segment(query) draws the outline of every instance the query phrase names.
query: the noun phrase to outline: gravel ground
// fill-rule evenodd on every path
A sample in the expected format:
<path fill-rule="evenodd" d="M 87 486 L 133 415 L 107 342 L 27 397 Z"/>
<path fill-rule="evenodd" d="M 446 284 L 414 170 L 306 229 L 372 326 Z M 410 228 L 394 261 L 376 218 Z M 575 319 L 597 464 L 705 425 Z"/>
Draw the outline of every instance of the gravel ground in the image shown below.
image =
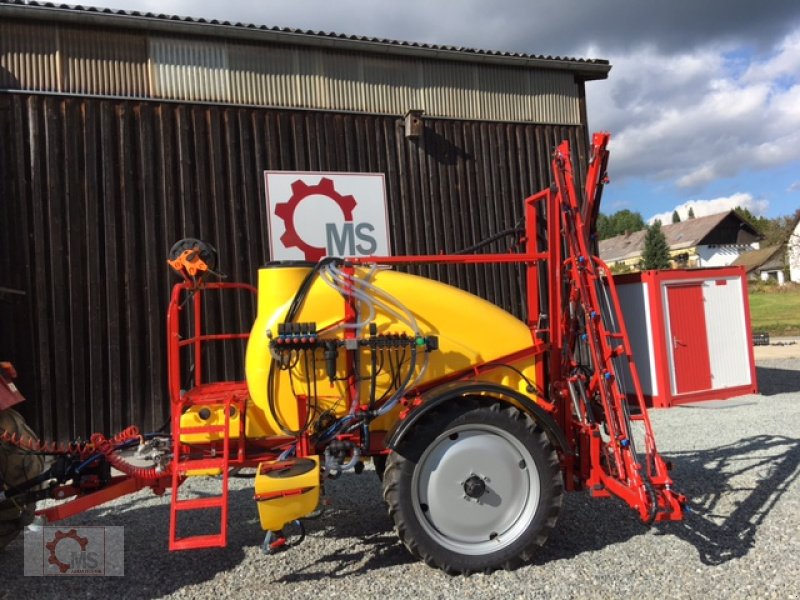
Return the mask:
<path fill-rule="evenodd" d="M 125 525 L 125 577 L 22 577 L 22 539 L 15 540 L 0 557 L 0 576 L 6 583 L 0 597 L 29 598 L 234 598 L 266 596 L 344 598 L 578 598 L 800 598 L 800 482 L 800 359 L 787 358 L 758 361 L 761 394 L 650 412 L 662 454 L 673 461 L 676 485 L 691 498 L 693 510 L 682 523 L 661 524 L 649 529 L 639 524 L 633 512 L 614 500 L 592 500 L 583 493 L 568 494 L 558 526 L 535 563 L 514 571 L 454 578 L 412 560 L 393 533 L 380 496 L 380 485 L 372 472 L 347 476 L 326 485 L 331 504 L 318 519 L 307 521 L 309 536 L 303 544 L 270 558 L 260 552 L 261 538 L 249 480 L 232 481 L 229 548 L 178 553 L 166 552 L 169 501 L 143 492 L 68 521 L 72 524 Z"/>

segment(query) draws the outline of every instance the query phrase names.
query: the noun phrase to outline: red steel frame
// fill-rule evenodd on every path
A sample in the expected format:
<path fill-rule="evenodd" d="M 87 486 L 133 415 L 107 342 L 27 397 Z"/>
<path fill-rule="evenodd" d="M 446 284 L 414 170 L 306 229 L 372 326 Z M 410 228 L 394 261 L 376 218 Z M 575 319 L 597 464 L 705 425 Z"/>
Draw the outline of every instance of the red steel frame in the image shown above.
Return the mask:
<path fill-rule="evenodd" d="M 517 263 L 526 265 L 528 327 L 531 333 L 531 348 L 510 359 L 528 356 L 537 361 L 537 380 L 550 392 L 550 401 L 540 399 L 540 404 L 554 414 L 572 446 L 562 457 L 567 489 L 589 488 L 594 496 L 617 496 L 636 509 L 643 521 L 682 519 L 684 498 L 672 492 L 666 465 L 657 452 L 622 318 L 618 332 L 608 330 L 599 316 L 598 286 L 606 286 L 615 307 L 620 306 L 609 268 L 591 252 L 593 230 L 606 175 L 608 134 L 594 134 L 582 205 L 576 192 L 568 141 L 562 142 L 554 154 L 552 169 L 555 185 L 524 200 L 524 252 L 475 255 L 431 255 L 353 258 L 349 264 L 468 264 Z M 240 411 L 239 441 L 235 459 L 231 459 L 227 432 L 223 443 L 205 444 L 210 457 L 222 451 L 226 465 L 251 466 L 275 457 L 289 444 L 296 444 L 298 457 L 312 452 L 307 437 L 277 436 L 266 442 L 248 442 L 245 438 L 246 382 L 204 383 L 202 369 L 203 345 L 208 342 L 245 339 L 250 334 L 202 334 L 202 294 L 211 290 L 257 291 L 252 286 L 238 283 L 196 283 L 187 281 L 174 286 L 167 318 L 169 384 L 176 458 L 181 457 L 180 416 L 188 404 L 226 404 L 225 432 L 228 424 L 228 406 L 236 401 Z M 606 436 L 601 429 L 604 425 L 590 419 L 584 408 L 570 409 L 570 390 L 579 380 L 571 354 L 575 346 L 575 319 L 569 317 L 571 306 L 585 310 L 586 330 L 595 373 L 587 382 L 590 398 L 598 398 L 605 417 Z M 148 486 L 158 492 L 182 482 L 175 464 L 170 472 L 156 482 L 122 477 L 107 489 L 81 496 L 71 503 L 41 512 L 54 521 L 114 498 Z M 633 378 L 639 414 L 628 417 L 626 400 L 615 383 L 609 364 L 616 356 L 627 359 Z M 193 348 L 195 368 L 193 389 L 181 394 L 181 349 Z M 184 294 L 192 295 L 195 334 L 187 338 L 180 337 L 180 314 Z M 645 465 L 633 451 L 630 421 L 641 421 L 645 430 Z M 540 306 L 538 264 L 547 264 L 548 307 Z M 477 364 L 461 374 L 450 375 L 447 380 L 470 376 L 491 367 Z M 349 299 L 344 318 L 352 320 L 356 315 Z M 371 451 L 382 452 L 377 438 L 371 445 Z M 204 468 L 202 460 L 190 462 L 194 468 Z M 200 540 L 197 545 L 186 543 L 180 547 L 205 547 Z M 248 443 L 253 443 L 256 452 L 248 455 Z M 436 380 L 425 387 L 441 384 L 446 380 Z M 419 393 L 422 389 L 410 390 L 408 397 Z M 353 402 L 351 380 L 349 401 Z M 414 408 L 413 403 L 403 414 Z"/>
<path fill-rule="evenodd" d="M 289 436 L 276 436 L 266 440 L 246 440 L 245 434 L 248 391 L 246 381 L 205 382 L 203 377 L 202 366 L 203 347 L 206 343 L 249 339 L 250 332 L 217 334 L 206 334 L 202 332 L 202 295 L 210 291 L 229 292 L 246 292 L 257 296 L 257 289 L 249 284 L 230 282 L 205 282 L 199 286 L 189 281 L 176 284 L 173 288 L 167 316 L 167 335 L 168 385 L 172 411 L 173 432 L 179 430 L 181 416 L 187 406 L 222 405 L 227 401 L 236 406 L 240 416 L 236 457 L 230 457 L 230 464 L 237 466 L 255 466 L 260 462 L 273 458 L 289 444 L 294 443 L 295 439 Z M 194 354 L 193 360 L 194 364 L 193 387 L 184 393 L 181 389 L 182 363 L 180 352 L 185 348 L 191 348 Z M 186 297 L 192 300 L 193 330 L 189 336 L 182 335 L 180 328 L 180 314 L 186 303 Z M 210 455 L 217 456 L 227 442 L 223 441 L 206 445 Z M 209 428 L 193 428 L 186 433 L 221 433 L 211 425 Z M 194 464 L 192 468 L 203 468 Z"/>
<path fill-rule="evenodd" d="M 584 193 L 585 201 L 581 204 L 574 186 L 574 175 L 568 142 L 564 141 L 555 152 L 552 164 L 553 187 L 525 199 L 525 253 L 515 254 L 394 256 L 350 259 L 354 264 L 464 264 L 521 263 L 526 265 L 528 324 L 531 331 L 531 346 L 534 356 L 548 355 L 546 378 L 543 361 L 538 361 L 537 375 L 539 382 L 548 382 L 553 403 L 545 408 L 555 413 L 563 430 L 575 445 L 581 460 L 578 466 L 579 484 L 573 481 L 573 457 L 566 452 L 562 461 L 567 489 L 589 488 L 594 496 L 617 496 L 637 510 L 644 522 L 682 519 L 684 498 L 672 491 L 667 465 L 658 454 L 624 323 L 619 310 L 619 301 L 610 270 L 592 251 L 593 234 L 608 163 L 608 133 L 594 134 Z M 589 397 L 599 397 L 609 438 L 604 441 L 600 424 L 591 421 L 585 412 L 572 413 L 569 407 L 569 389 L 579 379 L 572 371 L 578 366 L 568 357 L 574 348 L 574 321 L 569 319 L 570 307 L 582 308 L 586 314 L 588 345 L 595 371 L 588 385 Z M 628 399 L 616 384 L 610 363 L 617 357 L 625 357 L 633 380 L 637 415 L 629 415 Z M 597 285 L 606 286 L 620 331 L 609 331 L 602 321 Z M 543 317 L 539 299 L 539 277 L 536 267 L 541 260 L 547 263 L 548 314 L 545 327 L 540 326 Z M 644 428 L 644 465 L 635 452 L 631 422 L 640 421 Z M 539 250 L 540 204 L 545 204 L 546 248 Z M 482 365 L 477 365 L 469 371 L 478 371 Z"/>
<path fill-rule="evenodd" d="M 171 403 L 179 402 L 181 398 L 181 370 L 180 349 L 190 346 L 194 349 L 194 387 L 203 386 L 202 359 L 202 350 L 205 343 L 213 341 L 246 340 L 250 333 L 202 334 L 202 294 L 207 291 L 244 291 L 257 295 L 257 289 L 249 284 L 239 283 L 217 282 L 208 283 L 198 286 L 190 282 L 183 282 L 173 286 L 167 317 L 168 385 Z M 194 332 L 190 338 L 182 338 L 180 330 L 180 313 L 184 305 L 183 296 L 188 294 L 193 303 Z"/>

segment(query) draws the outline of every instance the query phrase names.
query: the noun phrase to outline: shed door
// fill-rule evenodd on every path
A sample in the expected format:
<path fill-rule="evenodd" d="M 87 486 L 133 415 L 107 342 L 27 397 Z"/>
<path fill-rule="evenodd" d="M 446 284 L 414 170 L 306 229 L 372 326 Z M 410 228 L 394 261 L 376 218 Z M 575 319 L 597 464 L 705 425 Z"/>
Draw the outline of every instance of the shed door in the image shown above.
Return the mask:
<path fill-rule="evenodd" d="M 668 342 L 671 346 L 672 368 L 671 378 L 675 395 L 698 391 L 707 390 L 712 388 L 707 331 L 706 326 L 702 283 L 696 283 L 667 286 L 667 293 L 669 316 L 669 333 Z"/>

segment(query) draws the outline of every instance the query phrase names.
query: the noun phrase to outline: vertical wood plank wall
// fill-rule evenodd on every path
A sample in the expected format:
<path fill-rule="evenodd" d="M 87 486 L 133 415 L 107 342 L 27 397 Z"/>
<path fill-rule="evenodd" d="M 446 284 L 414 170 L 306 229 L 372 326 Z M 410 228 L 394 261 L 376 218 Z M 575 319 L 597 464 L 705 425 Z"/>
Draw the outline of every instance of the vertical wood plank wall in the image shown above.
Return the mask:
<path fill-rule="evenodd" d="M 549 185 L 549 156 L 560 139 L 569 138 L 577 155 L 580 174 L 585 171 L 585 127 L 427 119 L 423 137 L 414 141 L 405 139 L 403 117 L 397 116 L 72 97 L 0 92 L 0 286 L 22 290 L 26 294 L 0 297 L 1 359 L 14 360 L 20 373 L 19 385 L 29 400 L 22 408 L 35 430 L 46 438 L 62 440 L 99 431 L 113 433 L 131 423 L 148 430 L 161 426 L 169 414 L 166 386 L 165 313 L 173 278 L 165 262 L 169 247 L 183 236 L 209 240 L 219 250 L 220 268 L 232 280 L 255 282 L 258 267 L 269 259 L 263 176 L 264 169 L 385 173 L 394 254 L 453 252 L 512 226 L 522 217 L 522 198 Z M 517 266 L 423 267 L 416 271 L 467 289 L 524 318 L 524 280 Z M 248 330 L 255 305 L 248 299 L 208 306 L 212 328 Z M 219 377 L 242 378 L 241 350 L 229 348 L 212 353 Z"/>

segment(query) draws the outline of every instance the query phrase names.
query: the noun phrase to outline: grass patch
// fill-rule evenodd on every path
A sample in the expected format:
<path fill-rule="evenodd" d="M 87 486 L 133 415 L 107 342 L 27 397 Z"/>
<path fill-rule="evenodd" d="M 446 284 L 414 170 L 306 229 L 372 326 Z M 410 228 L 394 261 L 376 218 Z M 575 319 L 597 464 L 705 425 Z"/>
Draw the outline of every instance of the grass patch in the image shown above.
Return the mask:
<path fill-rule="evenodd" d="M 756 284 L 749 287 L 749 297 L 752 327 L 753 331 L 764 331 L 769 332 L 771 336 L 800 336 L 800 285 L 788 285 L 781 287 L 770 285 Z"/>

